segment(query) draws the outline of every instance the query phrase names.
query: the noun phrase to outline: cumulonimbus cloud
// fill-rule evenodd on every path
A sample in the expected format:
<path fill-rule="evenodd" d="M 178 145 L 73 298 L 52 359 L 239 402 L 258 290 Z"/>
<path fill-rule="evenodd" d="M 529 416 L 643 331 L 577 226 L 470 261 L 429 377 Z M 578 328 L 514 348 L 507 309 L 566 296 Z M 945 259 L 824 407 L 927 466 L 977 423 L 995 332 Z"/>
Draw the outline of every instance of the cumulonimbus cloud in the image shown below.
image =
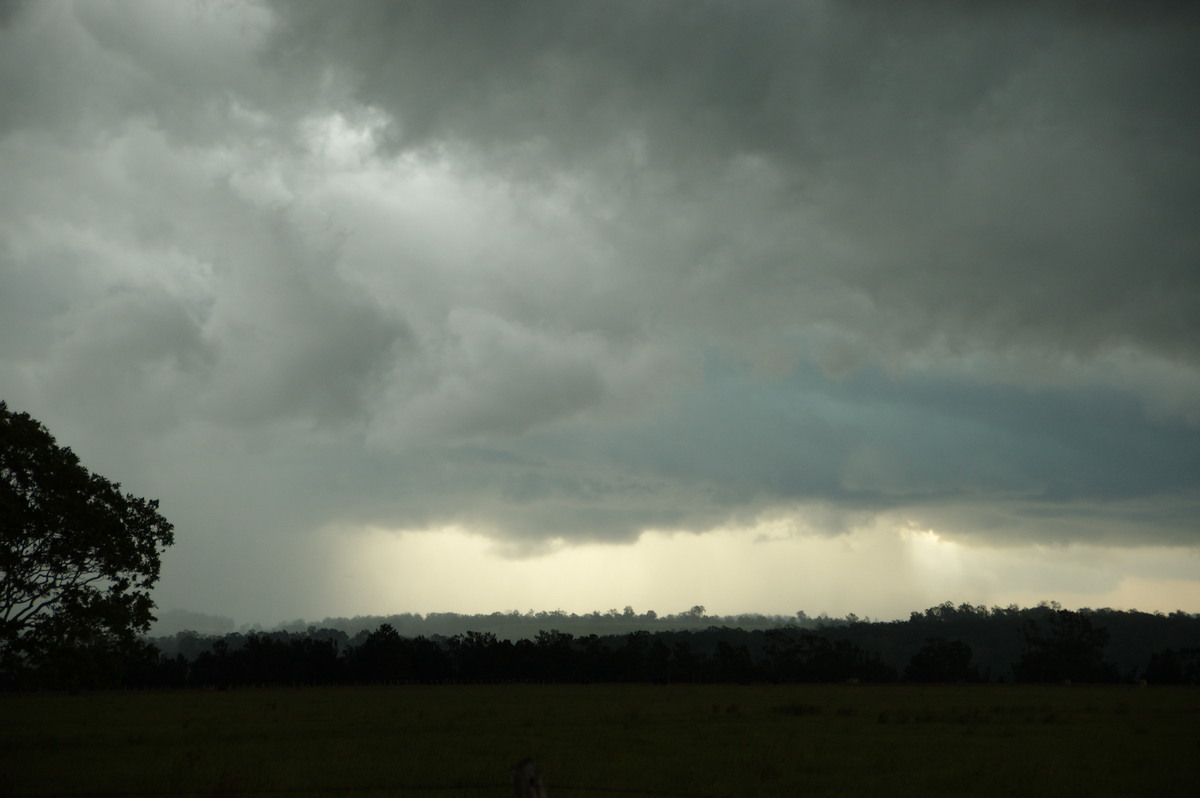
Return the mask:
<path fill-rule="evenodd" d="M 140 419 L 155 419 L 150 443 L 113 459 L 183 497 L 196 485 L 237 496 L 218 508 L 193 495 L 180 502 L 240 529 L 245 517 L 280 539 L 335 521 L 403 528 L 462 522 L 512 540 L 631 540 L 646 528 L 696 530 L 788 511 L 832 519 L 907 511 L 969 539 L 1193 541 L 1200 474 L 1200 276 L 1198 120 L 1194 95 L 1196 12 L 1179 6 L 1146 16 L 1134 10 L 769 3 L 285 3 L 154 9 L 128 25 L 121 4 L 23 6 L 0 32 L 0 175 L 2 179 L 0 364 L 7 383 L 102 452 L 117 452 Z M 162 464 L 183 457 L 178 483 Z"/>

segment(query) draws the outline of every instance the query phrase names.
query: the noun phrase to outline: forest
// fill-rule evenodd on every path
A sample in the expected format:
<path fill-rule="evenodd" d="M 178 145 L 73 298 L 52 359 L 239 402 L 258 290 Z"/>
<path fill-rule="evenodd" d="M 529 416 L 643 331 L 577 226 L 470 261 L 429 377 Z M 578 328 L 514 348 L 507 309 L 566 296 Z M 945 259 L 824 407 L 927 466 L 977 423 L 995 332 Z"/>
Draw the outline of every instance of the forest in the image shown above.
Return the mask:
<path fill-rule="evenodd" d="M 86 681 L 141 688 L 227 687 L 281 685 L 495 683 L 570 683 L 939 682 L 1109 683 L 1200 684 L 1200 616 L 1181 612 L 1166 614 L 1104 609 L 1070 611 L 1050 602 L 1032 608 L 975 606 L 944 603 L 899 621 L 882 622 L 856 619 L 796 619 L 763 628 L 742 628 L 704 623 L 703 608 L 662 620 L 663 627 L 684 620 L 694 628 L 626 630 L 605 634 L 578 631 L 595 623 L 596 617 L 558 615 L 559 626 L 509 638 L 487 628 L 487 620 L 510 622 L 511 616 L 469 616 L 479 628 L 454 634 L 408 634 L 387 622 L 353 633 L 330 627 L 206 635 L 188 632 L 147 640 L 139 655 L 84 669 Z M 609 618 L 611 623 L 661 620 L 626 612 Z"/>

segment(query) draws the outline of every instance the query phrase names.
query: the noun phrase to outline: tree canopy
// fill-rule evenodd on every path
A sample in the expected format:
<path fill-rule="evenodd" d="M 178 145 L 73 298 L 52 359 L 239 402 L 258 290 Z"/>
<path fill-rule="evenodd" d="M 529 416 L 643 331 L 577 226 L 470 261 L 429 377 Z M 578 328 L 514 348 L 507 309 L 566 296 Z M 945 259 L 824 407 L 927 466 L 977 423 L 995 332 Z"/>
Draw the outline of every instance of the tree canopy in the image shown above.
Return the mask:
<path fill-rule="evenodd" d="M 141 644 L 138 638 L 154 619 L 149 591 L 159 578 L 161 552 L 173 542 L 173 527 L 158 511 L 158 502 L 122 493 L 120 485 L 85 469 L 70 448 L 60 447 L 45 426 L 25 413 L 14 413 L 0 401 L 0 677 L 9 679 L 33 665 L 42 671 L 83 667 L 83 659 L 101 652 L 127 651 Z"/>

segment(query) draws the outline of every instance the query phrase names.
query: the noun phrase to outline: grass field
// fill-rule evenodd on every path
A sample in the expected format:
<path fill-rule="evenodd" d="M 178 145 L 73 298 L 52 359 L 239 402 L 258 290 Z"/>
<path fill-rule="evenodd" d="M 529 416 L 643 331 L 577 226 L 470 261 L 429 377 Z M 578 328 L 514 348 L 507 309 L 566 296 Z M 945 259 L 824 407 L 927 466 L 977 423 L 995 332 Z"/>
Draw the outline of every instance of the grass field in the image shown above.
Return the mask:
<path fill-rule="evenodd" d="M 593 685 L 329 688 L 196 692 L 116 692 L 81 695 L 0 695 L 0 796 L 89 795 L 368 795 L 509 796 L 508 768 L 530 754 L 541 764 L 549 796 L 623 795 L 704 796 L 1200 796 L 1200 690 L 1183 688 L 982 686 L 640 686 Z"/>

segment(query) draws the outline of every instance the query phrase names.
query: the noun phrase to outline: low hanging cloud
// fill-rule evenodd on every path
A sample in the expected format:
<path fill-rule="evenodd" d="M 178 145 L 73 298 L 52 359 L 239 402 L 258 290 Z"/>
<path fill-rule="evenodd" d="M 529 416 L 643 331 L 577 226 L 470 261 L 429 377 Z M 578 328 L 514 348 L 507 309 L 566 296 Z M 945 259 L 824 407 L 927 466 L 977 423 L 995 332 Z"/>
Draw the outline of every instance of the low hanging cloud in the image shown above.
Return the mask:
<path fill-rule="evenodd" d="M 884 516 L 969 543 L 1066 542 L 1197 545 L 1200 484 L 1200 240 L 1200 116 L 1195 99 L 1197 12 L 1186 5 L 1001 7 L 835 3 L 279 3 L 154 5 L 55 2 L 0 5 L 0 350 L 0 376 L 9 404 L 43 419 L 91 465 L 179 508 L 179 531 L 204 529 L 216 546 L 253 534 L 265 558 L 318 529 L 347 525 L 408 529 L 461 524 L 533 553 L 550 542 L 631 541 L 646 529 L 696 531 L 791 516 L 798 534 L 840 533 Z"/>

